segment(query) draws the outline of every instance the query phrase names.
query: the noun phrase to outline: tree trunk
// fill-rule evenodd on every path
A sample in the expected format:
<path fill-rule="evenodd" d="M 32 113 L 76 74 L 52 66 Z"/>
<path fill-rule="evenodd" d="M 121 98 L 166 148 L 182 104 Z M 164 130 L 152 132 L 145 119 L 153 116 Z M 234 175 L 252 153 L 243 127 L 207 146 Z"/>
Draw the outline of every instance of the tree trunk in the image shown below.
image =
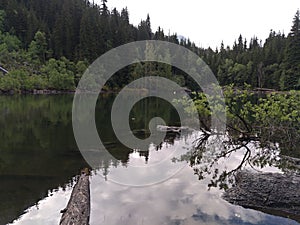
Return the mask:
<path fill-rule="evenodd" d="M 235 186 L 229 189 L 224 193 L 223 198 L 231 203 L 239 205 L 248 208 L 258 209 L 259 210 L 271 214 L 281 216 L 288 217 L 297 221 L 300 222 L 300 176 L 295 174 L 266 173 L 254 173 L 247 171 L 242 171 L 237 174 Z"/>
<path fill-rule="evenodd" d="M 88 169 L 86 169 L 82 171 L 80 176 L 77 182 L 74 187 L 69 201 L 66 208 L 65 209 L 61 211 L 63 213 L 60 221 L 60 225 L 87 225 L 89 224 L 90 212 L 90 196 L 89 177 L 89 173 Z"/>

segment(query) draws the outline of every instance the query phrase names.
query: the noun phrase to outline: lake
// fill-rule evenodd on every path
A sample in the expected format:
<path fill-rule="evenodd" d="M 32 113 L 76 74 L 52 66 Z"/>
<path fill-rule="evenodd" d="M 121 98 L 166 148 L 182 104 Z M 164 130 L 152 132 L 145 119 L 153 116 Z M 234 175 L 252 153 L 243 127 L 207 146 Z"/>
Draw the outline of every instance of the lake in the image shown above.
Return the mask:
<path fill-rule="evenodd" d="M 189 224 L 222 224 L 263 225 L 300 224 L 295 221 L 230 204 L 221 198 L 222 192 L 218 188 L 207 189 L 208 179 L 200 180 L 194 175 L 194 171 L 187 162 L 170 160 L 183 154 L 194 147 L 194 142 L 200 135 L 199 131 L 192 131 L 180 136 L 175 133 L 167 135 L 159 146 L 150 145 L 148 151 L 142 151 L 130 149 L 121 144 L 116 137 L 112 128 L 110 120 L 111 107 L 114 99 L 114 95 L 104 95 L 99 98 L 96 110 L 96 120 L 99 136 L 112 157 L 108 158 L 101 158 L 101 165 L 92 171 L 91 182 L 91 225 L 111 225 L 128 224 L 147 225 L 170 224 L 174 225 Z M 72 123 L 72 95 L 66 95 L 36 96 L 0 96 L 0 224 L 30 225 L 37 224 L 58 224 L 61 216 L 60 211 L 65 208 L 76 180 L 76 176 L 81 169 L 88 166 L 77 147 L 73 134 Z M 136 136 L 142 139 L 149 136 L 148 124 L 151 118 L 161 116 L 169 126 L 180 126 L 179 118 L 174 108 L 168 103 L 162 100 L 152 98 L 148 98 L 135 105 L 130 114 L 130 123 L 132 131 Z M 235 163 L 242 156 L 242 152 L 231 159 L 229 165 Z M 142 181 L 148 186 L 136 187 L 125 183 L 133 184 Z M 150 182 L 157 174 L 163 178 L 157 182 Z M 265 168 L 269 171 L 279 171 L 275 168 Z"/>

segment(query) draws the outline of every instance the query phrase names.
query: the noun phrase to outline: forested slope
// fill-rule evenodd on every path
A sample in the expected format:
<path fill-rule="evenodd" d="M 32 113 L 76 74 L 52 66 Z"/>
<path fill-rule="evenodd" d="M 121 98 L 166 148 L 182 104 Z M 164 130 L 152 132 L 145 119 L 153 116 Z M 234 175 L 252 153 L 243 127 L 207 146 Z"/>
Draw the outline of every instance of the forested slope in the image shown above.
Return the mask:
<path fill-rule="evenodd" d="M 256 37 L 246 41 L 241 34 L 232 46 L 225 46 L 222 42 L 219 49 L 204 49 L 198 47 L 188 39 L 177 38 L 177 33 L 166 35 L 160 27 L 154 32 L 152 29 L 149 15 L 136 27 L 129 23 L 129 13 L 126 7 L 120 11 L 107 9 L 106 0 L 102 0 L 102 5 L 95 5 L 86 0 L 1 0 L 0 5 L 0 65 L 11 72 L 6 75 L 0 76 L 0 90 L 4 92 L 12 90 L 23 91 L 37 89 L 73 90 L 82 74 L 90 63 L 102 54 L 113 48 L 129 42 L 141 40 L 164 40 L 179 44 L 190 49 L 200 56 L 211 68 L 221 85 L 233 84 L 242 89 L 245 83 L 249 84 L 254 88 L 269 88 L 280 90 L 300 89 L 300 18 L 298 9 L 291 23 L 291 29 L 288 35 L 271 30 L 268 38 L 263 42 Z M 135 78 L 137 73 L 142 77 L 145 73 L 145 65 L 138 63 L 119 72 L 107 85 L 108 89 L 121 87 Z M 197 89 L 183 72 L 169 66 L 163 66 L 163 73 L 179 83 L 192 89 Z"/>

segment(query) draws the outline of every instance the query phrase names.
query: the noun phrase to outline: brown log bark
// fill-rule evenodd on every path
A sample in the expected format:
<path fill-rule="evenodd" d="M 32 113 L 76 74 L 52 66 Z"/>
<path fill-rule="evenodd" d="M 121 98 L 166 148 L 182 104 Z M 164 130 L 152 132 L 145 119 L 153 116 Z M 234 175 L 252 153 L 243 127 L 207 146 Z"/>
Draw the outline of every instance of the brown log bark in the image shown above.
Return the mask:
<path fill-rule="evenodd" d="M 70 198 L 66 208 L 65 209 L 61 211 L 63 213 L 59 224 L 62 225 L 89 225 L 90 211 L 90 190 L 89 177 L 89 173 L 88 169 L 86 169 L 82 171 L 80 176 L 77 182 L 74 187 Z"/>

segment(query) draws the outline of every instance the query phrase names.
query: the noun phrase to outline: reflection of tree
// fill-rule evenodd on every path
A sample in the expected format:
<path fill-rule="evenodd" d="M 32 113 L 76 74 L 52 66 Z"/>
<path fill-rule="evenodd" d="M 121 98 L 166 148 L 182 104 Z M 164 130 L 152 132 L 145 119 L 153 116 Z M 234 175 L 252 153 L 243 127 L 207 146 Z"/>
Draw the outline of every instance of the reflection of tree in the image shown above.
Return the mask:
<path fill-rule="evenodd" d="M 72 181 L 72 177 L 78 173 L 81 168 L 87 166 L 81 155 L 77 150 L 72 130 L 71 121 L 72 95 L 63 95 L 61 96 L 0 96 L 0 153 L 0 174 L 1 178 L 0 193 L 0 212 L 1 210 L 0 224 L 6 224 L 16 218 L 23 213 L 26 208 L 35 204 L 41 199 L 47 196 L 48 192 L 64 186 Z"/>
<path fill-rule="evenodd" d="M 77 148 L 72 129 L 72 95 L 42 96 L 37 96 L 30 95 L 26 96 L 0 96 L 0 175 L 1 179 L 0 192 L 0 210 L 1 214 L 0 219 L 0 224 L 5 224 L 16 218 L 23 213 L 26 208 L 35 204 L 41 199 L 47 196 L 48 192 L 64 186 L 72 180 L 74 175 L 78 174 L 80 169 L 88 166 Z M 120 166 L 126 166 L 129 160 L 129 156 L 134 150 L 127 148 L 118 142 L 111 125 L 110 117 L 111 109 L 115 95 L 101 96 L 96 107 L 96 121 L 99 135 L 105 146 L 111 154 L 111 157 L 105 157 L 109 154 L 102 154 L 99 160 L 99 168 L 104 177 L 109 176 L 109 168 Z M 136 105 L 132 110 L 132 117 L 136 118 L 132 122 L 132 130 L 137 131 L 136 135 L 141 138 L 147 135 L 148 124 L 151 118 L 158 116 L 163 117 L 168 124 L 174 125 L 174 121 L 178 121 L 177 114 L 174 115 L 171 105 L 164 101 L 160 101 L 154 98 L 148 98 Z M 165 138 L 170 143 L 174 142 L 175 137 L 169 135 Z M 149 156 L 149 152 L 144 151 L 139 155 L 145 157 L 146 162 Z"/>
<path fill-rule="evenodd" d="M 197 147 L 190 153 L 189 158 L 190 166 L 193 167 L 195 174 L 201 179 L 208 177 L 211 179 L 208 187 L 218 187 L 221 189 L 227 189 L 229 185 L 233 183 L 235 174 L 247 165 L 253 168 L 261 167 L 261 168 L 267 165 L 277 165 L 276 153 L 277 149 L 261 149 L 258 151 L 259 146 L 258 142 L 252 141 L 251 139 L 242 141 L 238 141 L 233 137 L 229 135 L 223 136 L 203 134 L 197 141 Z M 237 153 L 242 153 L 242 156 L 235 160 L 229 159 Z M 226 164 L 226 160 L 230 162 L 230 166 L 219 166 L 223 163 Z"/>
<path fill-rule="evenodd" d="M 201 122 L 202 120 L 201 134 L 197 141 L 197 147 L 182 158 L 190 163 L 199 179 L 210 178 L 211 181 L 208 187 L 218 187 L 222 189 L 227 189 L 229 185 L 233 183 L 235 174 L 243 168 L 248 167 L 256 170 L 268 166 L 274 166 L 285 171 L 292 169 L 299 171 L 299 160 L 294 158 L 299 156 L 298 146 L 300 142 L 300 128 L 299 124 L 300 112 L 300 95 L 296 92 L 292 92 L 285 94 L 271 94 L 261 98 L 254 95 L 249 91 L 237 91 L 230 88 L 225 90 L 227 119 L 226 124 L 227 127 L 226 134 L 219 134 L 208 122 L 211 115 L 207 106 L 207 101 L 200 93 L 196 98 L 196 104 L 198 112 L 202 115 Z M 218 107 L 217 103 L 210 107 Z M 223 166 L 226 162 L 231 165 Z M 185 105 L 184 100 L 181 104 Z"/>
<path fill-rule="evenodd" d="M 285 148 L 284 143 L 279 144 L 275 142 L 268 141 L 268 143 L 263 143 L 260 141 L 253 141 L 250 137 L 247 141 L 244 137 L 243 140 L 237 140 L 236 137 L 228 135 L 224 136 L 211 135 L 203 134 L 197 141 L 197 146 L 190 154 L 188 160 L 196 175 L 201 179 L 208 177 L 211 178 L 209 187 L 218 187 L 222 189 L 227 189 L 230 184 L 233 184 L 235 174 L 242 169 L 246 167 L 250 167 L 256 170 L 269 166 L 277 167 L 287 172 L 292 170 L 300 172 L 300 160 L 289 156 L 279 155 L 281 148 Z M 230 168 L 220 166 L 220 162 L 225 163 L 228 161 L 232 163 Z M 238 153 L 242 153 L 240 155 L 239 160 L 231 160 L 232 156 Z M 212 148 L 218 148 L 217 152 Z"/>

